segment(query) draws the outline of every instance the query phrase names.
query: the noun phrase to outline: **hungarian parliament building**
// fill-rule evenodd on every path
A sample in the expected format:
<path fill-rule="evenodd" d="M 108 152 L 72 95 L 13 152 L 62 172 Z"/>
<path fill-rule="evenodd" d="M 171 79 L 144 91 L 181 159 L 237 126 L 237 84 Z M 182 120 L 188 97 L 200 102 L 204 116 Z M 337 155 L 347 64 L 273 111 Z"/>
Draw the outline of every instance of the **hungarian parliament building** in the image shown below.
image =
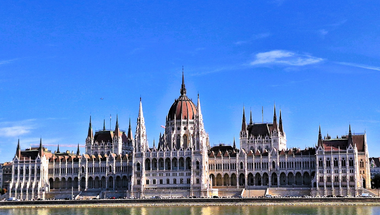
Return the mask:
<path fill-rule="evenodd" d="M 179 97 L 171 106 L 166 117 L 165 132 L 159 136 L 159 140 L 150 148 L 148 144 L 142 102 L 140 98 L 138 116 L 134 136 L 130 120 L 127 132 L 120 129 L 118 118 L 114 130 L 107 130 L 103 124 L 103 130 L 93 131 L 90 117 L 88 132 L 85 142 L 85 153 L 82 155 L 78 146 L 77 152 L 61 152 L 58 147 L 54 153 L 45 148 L 41 139 L 39 146 L 21 150 L 19 141 L 12 163 L 12 175 L 8 186 L 9 196 L 27 200 L 33 199 L 66 198 L 84 198 L 89 195 L 98 198 L 153 198 L 158 196 L 171 198 L 182 197 L 248 197 L 268 195 L 297 196 L 305 195 L 314 196 L 357 196 L 370 187 L 370 169 L 366 134 L 353 134 L 349 125 L 348 134 L 338 137 L 322 136 L 321 127 L 316 137 L 318 144 L 304 149 L 296 148 L 288 148 L 280 110 L 278 119 L 276 110 L 274 106 L 273 121 L 269 123 L 257 123 L 252 121 L 252 113 L 250 113 L 249 121 L 243 106 L 241 130 L 239 135 L 240 147 L 236 147 L 235 140 L 232 146 L 221 144 L 210 148 L 209 137 L 204 127 L 199 94 L 196 104 L 187 97 L 183 73 Z"/>

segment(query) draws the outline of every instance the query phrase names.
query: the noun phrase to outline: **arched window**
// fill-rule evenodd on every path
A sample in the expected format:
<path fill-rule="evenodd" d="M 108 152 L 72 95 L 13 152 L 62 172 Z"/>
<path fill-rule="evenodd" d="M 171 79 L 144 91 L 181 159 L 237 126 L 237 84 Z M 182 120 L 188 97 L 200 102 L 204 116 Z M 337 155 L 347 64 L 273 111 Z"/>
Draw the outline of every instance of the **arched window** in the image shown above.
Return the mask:
<path fill-rule="evenodd" d="M 240 164 L 240 169 L 243 169 L 244 168 L 243 163 L 242 161 Z"/>
<path fill-rule="evenodd" d="M 344 157 L 341 161 L 341 166 L 344 167 L 346 166 L 346 162 Z"/>
<path fill-rule="evenodd" d="M 196 161 L 196 169 L 199 170 L 199 161 Z"/>
<path fill-rule="evenodd" d="M 360 161 L 360 168 L 364 168 L 364 163 L 362 159 Z"/>
<path fill-rule="evenodd" d="M 275 169 L 275 161 L 273 161 L 272 164 L 272 169 Z"/>
<path fill-rule="evenodd" d="M 184 135 L 183 138 L 183 148 L 187 148 L 188 147 L 187 142 L 187 135 Z"/>
<path fill-rule="evenodd" d="M 137 171 L 140 171 L 140 163 L 137 163 L 136 166 Z"/>
<path fill-rule="evenodd" d="M 110 164 L 109 168 L 109 172 L 112 172 L 112 166 Z"/>
<path fill-rule="evenodd" d="M 352 167 L 354 166 L 354 163 L 352 157 L 351 157 L 349 161 L 349 166 Z"/>
<path fill-rule="evenodd" d="M 334 158 L 334 167 L 338 167 L 338 159 L 336 158 Z"/>
<path fill-rule="evenodd" d="M 177 135 L 176 146 L 177 149 L 180 149 L 180 135 Z"/>

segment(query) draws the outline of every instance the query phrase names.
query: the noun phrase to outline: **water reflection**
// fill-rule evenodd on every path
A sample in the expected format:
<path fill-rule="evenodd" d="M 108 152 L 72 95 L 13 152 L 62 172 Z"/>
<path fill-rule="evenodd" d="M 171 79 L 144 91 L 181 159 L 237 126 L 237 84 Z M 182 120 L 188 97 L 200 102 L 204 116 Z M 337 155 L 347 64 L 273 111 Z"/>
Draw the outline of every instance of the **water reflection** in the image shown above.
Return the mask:
<path fill-rule="evenodd" d="M 183 215 L 199 215 L 197 214 L 206 215 L 215 214 L 228 215 L 237 214 L 241 215 L 262 214 L 279 214 L 283 215 L 298 214 L 304 214 L 323 215 L 327 214 L 338 215 L 338 214 L 357 215 L 380 214 L 380 206 L 312 206 L 307 206 L 204 206 L 206 207 L 199 206 L 189 207 L 185 206 L 173 207 L 113 207 L 106 207 L 100 208 L 90 207 L 86 208 L 84 207 L 70 208 L 32 208 L 4 209 L 0 209 L 0 215 L 4 214 L 29 215 L 43 215 L 56 214 L 69 215 L 74 214 L 93 215 L 91 214 L 108 215 L 126 214 L 137 215 Z"/>

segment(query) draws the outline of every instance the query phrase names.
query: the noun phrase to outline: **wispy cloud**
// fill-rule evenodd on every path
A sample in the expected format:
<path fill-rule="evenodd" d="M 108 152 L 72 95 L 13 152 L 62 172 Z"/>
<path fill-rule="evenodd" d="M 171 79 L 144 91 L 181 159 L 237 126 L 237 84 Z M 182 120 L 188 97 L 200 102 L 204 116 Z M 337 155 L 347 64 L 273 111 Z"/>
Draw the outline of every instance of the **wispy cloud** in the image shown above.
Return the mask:
<path fill-rule="evenodd" d="M 285 82 L 280 84 L 276 84 L 268 85 L 271 87 L 284 87 L 294 85 L 300 83 L 306 82 L 310 80 L 309 79 L 305 79 L 303 80 L 293 81 Z"/>
<path fill-rule="evenodd" d="M 314 57 L 308 54 L 298 54 L 290 51 L 280 50 L 273 50 L 273 51 L 257 53 L 254 60 L 249 64 L 254 65 L 263 65 L 274 64 L 296 66 L 302 66 L 319 63 L 323 61 L 323 59 L 321 58 Z"/>
<path fill-rule="evenodd" d="M 34 128 L 33 124 L 31 123 L 35 120 L 33 119 L 29 119 L 28 120 L 9 122 L 0 122 L 0 137 L 15 137 L 30 133 Z"/>
<path fill-rule="evenodd" d="M 380 71 L 380 67 L 369 66 L 367 65 L 359 64 L 344 62 L 335 62 L 338 64 L 348 66 L 359 68 L 365 69 L 369 70 Z"/>
<path fill-rule="evenodd" d="M 14 61 L 18 59 L 11 59 L 9 60 L 0 60 L 0 65 L 8 64 L 13 62 Z"/>
<path fill-rule="evenodd" d="M 247 40 L 242 40 L 234 42 L 235 45 L 239 45 L 248 44 L 256 40 L 263 39 L 268 37 L 272 35 L 269 33 L 259 33 L 261 34 L 256 34 L 252 36 L 252 37 Z"/>

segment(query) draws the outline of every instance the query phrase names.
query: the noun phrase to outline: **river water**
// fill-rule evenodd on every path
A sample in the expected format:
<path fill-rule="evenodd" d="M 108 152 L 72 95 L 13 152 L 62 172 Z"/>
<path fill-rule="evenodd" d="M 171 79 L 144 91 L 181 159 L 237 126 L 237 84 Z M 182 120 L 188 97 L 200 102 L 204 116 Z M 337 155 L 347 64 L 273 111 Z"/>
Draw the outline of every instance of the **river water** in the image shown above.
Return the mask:
<path fill-rule="evenodd" d="M 0 215 L 4 214 L 37 215 L 51 215 L 55 214 L 66 215 L 76 214 L 87 215 L 119 215 L 123 214 L 140 215 L 199 215 L 197 214 L 205 215 L 214 214 L 229 215 L 242 214 L 240 215 L 260 214 L 277 215 L 275 214 L 284 215 L 290 215 L 292 214 L 299 215 L 303 214 L 308 215 L 310 214 L 323 215 L 327 214 L 332 215 L 344 214 L 345 215 L 375 215 L 380 214 L 380 206 L 313 206 L 307 205 L 309 206 L 193 206 L 189 207 L 185 206 L 161 207 L 163 206 L 155 207 L 84 207 L 40 208 L 24 208 L 4 209 L 0 209 Z"/>

